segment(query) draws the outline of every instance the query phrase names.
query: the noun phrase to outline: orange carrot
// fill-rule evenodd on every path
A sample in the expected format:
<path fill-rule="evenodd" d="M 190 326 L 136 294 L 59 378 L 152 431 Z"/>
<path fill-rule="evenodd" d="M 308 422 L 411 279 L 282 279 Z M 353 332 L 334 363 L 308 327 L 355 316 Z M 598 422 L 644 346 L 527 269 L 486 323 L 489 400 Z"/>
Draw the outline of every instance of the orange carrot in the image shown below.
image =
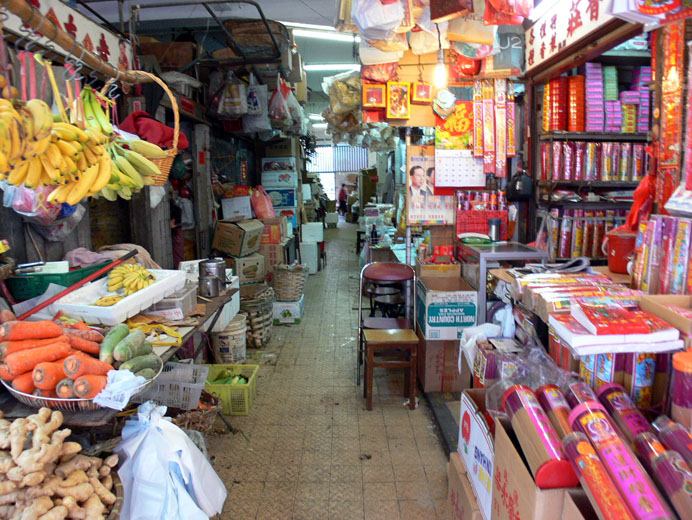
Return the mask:
<path fill-rule="evenodd" d="M 73 388 L 73 379 L 65 378 L 58 383 L 56 387 L 56 393 L 58 397 L 63 398 L 70 398 L 74 397 Z"/>
<path fill-rule="evenodd" d="M 91 330 L 84 322 L 80 321 L 79 322 L 73 323 L 66 325 L 68 327 L 76 330 L 89 331 Z"/>
<path fill-rule="evenodd" d="M 34 390 L 33 395 L 40 397 L 49 398 L 55 398 L 58 396 L 57 395 L 54 390 L 50 389 L 51 390 L 46 390 L 38 389 L 38 388 Z"/>
<path fill-rule="evenodd" d="M 97 343 L 101 343 L 104 338 L 99 332 L 91 330 L 87 331 L 72 329 L 63 329 L 65 334 L 69 336 L 73 336 Z"/>
<path fill-rule="evenodd" d="M 93 342 L 74 335 L 67 334 L 68 341 L 72 348 L 76 349 L 80 351 L 85 352 L 89 354 L 98 355 L 100 351 L 100 347 L 98 343 Z"/>
<path fill-rule="evenodd" d="M 63 362 L 46 362 L 38 363 L 33 370 L 32 374 L 35 387 L 44 390 L 55 389 L 57 383 L 66 377 L 63 366 Z"/>
<path fill-rule="evenodd" d="M 18 351 L 35 348 L 55 343 L 68 342 L 67 336 L 62 335 L 54 338 L 7 341 L 0 343 L 0 359 L 4 359 L 8 355 Z"/>
<path fill-rule="evenodd" d="M 71 349 L 69 343 L 57 343 L 33 349 L 16 352 L 7 356 L 4 361 L 10 373 L 15 376 L 19 375 L 32 370 L 38 363 L 45 362 L 56 361 L 70 355 Z"/>
<path fill-rule="evenodd" d="M 109 371 L 114 369 L 112 365 L 82 354 L 83 355 L 70 356 L 65 359 L 63 366 L 65 375 L 73 380 L 83 375 L 89 374 L 100 375 L 106 375 Z"/>
<path fill-rule="evenodd" d="M 0 325 L 0 339 L 5 340 L 16 340 L 39 339 L 49 338 L 61 336 L 63 332 L 60 326 L 51 321 L 38 321 L 34 322 L 24 321 L 10 321 Z"/>
<path fill-rule="evenodd" d="M 35 390 L 35 386 L 33 380 L 33 375 L 30 371 L 17 377 L 13 380 L 12 385 L 14 389 L 27 394 L 31 394 Z"/>
<path fill-rule="evenodd" d="M 103 375 L 99 375 L 87 374 L 89 375 L 84 375 L 75 380 L 73 386 L 73 391 L 76 397 L 81 398 L 94 398 L 106 385 L 107 377 Z"/>
<path fill-rule="evenodd" d="M 5 381 L 13 381 L 17 376 L 18 375 L 10 374 L 9 369 L 5 363 L 0 363 L 0 379 L 4 380 Z"/>

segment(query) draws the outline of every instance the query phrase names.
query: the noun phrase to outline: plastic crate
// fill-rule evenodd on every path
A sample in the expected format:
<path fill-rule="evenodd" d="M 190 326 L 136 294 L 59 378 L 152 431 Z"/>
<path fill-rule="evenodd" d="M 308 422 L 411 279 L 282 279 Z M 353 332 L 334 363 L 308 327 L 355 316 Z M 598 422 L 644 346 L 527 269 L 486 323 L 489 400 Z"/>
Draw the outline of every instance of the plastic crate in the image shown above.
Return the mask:
<path fill-rule="evenodd" d="M 80 281 L 95 272 L 110 262 L 102 262 L 102 263 L 79 269 L 72 270 L 66 273 L 35 273 L 19 274 L 9 278 L 6 282 L 11 293 L 15 300 L 20 301 L 30 299 L 43 294 L 51 283 L 57 284 L 66 287 L 68 287 Z M 99 279 L 108 274 L 105 272 Z"/>
<path fill-rule="evenodd" d="M 257 375 L 259 366 L 253 365 L 213 364 L 215 365 L 202 365 L 209 367 L 208 379 L 213 380 L 222 370 L 227 369 L 231 371 L 232 375 L 241 375 L 247 378 L 248 384 L 212 384 L 208 382 L 205 386 L 205 390 L 221 400 L 223 413 L 229 415 L 248 415 L 256 396 Z"/>
<path fill-rule="evenodd" d="M 163 405 L 173 408 L 178 408 L 186 410 L 196 409 L 209 372 L 209 367 L 205 365 L 197 365 L 169 362 L 164 365 L 162 373 L 149 385 L 145 391 L 133 397 L 132 402 L 142 403 L 151 400 Z"/>

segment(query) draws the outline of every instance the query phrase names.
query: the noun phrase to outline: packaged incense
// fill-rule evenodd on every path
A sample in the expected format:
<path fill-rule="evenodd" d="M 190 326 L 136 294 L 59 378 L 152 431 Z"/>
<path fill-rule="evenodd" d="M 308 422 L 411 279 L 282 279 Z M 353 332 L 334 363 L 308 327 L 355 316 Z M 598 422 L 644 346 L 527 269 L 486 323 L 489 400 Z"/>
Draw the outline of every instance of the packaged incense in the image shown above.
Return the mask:
<path fill-rule="evenodd" d="M 560 388 L 555 385 L 548 384 L 541 387 L 536 390 L 536 396 L 539 402 L 546 413 L 559 438 L 562 439 L 572 431 L 568 419 L 571 409 L 565 397 Z"/>
<path fill-rule="evenodd" d="M 564 212 L 563 219 L 561 225 L 559 248 L 559 258 L 570 258 L 572 231 L 571 233 L 573 210 L 566 209 Z"/>
<path fill-rule="evenodd" d="M 623 181 L 627 181 L 632 180 L 633 160 L 633 152 L 632 143 L 622 143 L 620 148 L 619 171 L 618 180 Z"/>
<path fill-rule="evenodd" d="M 644 220 L 639 223 L 637 236 L 635 242 L 635 257 L 633 277 L 634 279 L 634 288 L 646 291 L 644 287 L 645 274 L 649 253 L 648 246 L 651 240 L 651 236 L 650 221 Z"/>
<path fill-rule="evenodd" d="M 613 143 L 602 143 L 601 148 L 601 165 L 600 180 L 605 181 L 611 181 L 615 179 L 614 162 L 614 154 Z"/>
<path fill-rule="evenodd" d="M 550 161 L 550 143 L 545 142 L 541 142 L 541 180 L 550 180 L 550 170 L 551 166 Z"/>
<path fill-rule="evenodd" d="M 572 432 L 563 439 L 563 449 L 573 468 L 597 515 L 600 520 L 619 520 L 634 519 L 623 498 L 594 449 L 588 437 L 583 432 Z"/>
<path fill-rule="evenodd" d="M 571 255 L 572 258 L 577 258 L 581 256 L 583 242 L 584 228 L 584 211 L 578 209 L 574 211 L 574 215 L 572 236 L 573 236 L 572 242 Z"/>
<path fill-rule="evenodd" d="M 552 149 L 553 153 L 552 158 L 552 171 L 551 180 L 565 180 L 563 177 L 563 143 L 558 141 L 552 142 Z"/>
<path fill-rule="evenodd" d="M 605 227 L 604 234 L 607 235 L 610 231 L 616 227 L 615 224 L 615 211 L 613 210 L 607 210 L 606 213 Z"/>
<path fill-rule="evenodd" d="M 551 106 L 550 83 L 546 83 L 544 86 L 543 95 L 542 113 L 543 119 L 543 132 L 546 133 L 551 130 L 550 121 L 551 123 Z"/>
<path fill-rule="evenodd" d="M 595 383 L 594 387 L 597 390 L 603 386 L 612 383 L 616 383 L 621 384 L 624 380 L 624 371 L 625 355 L 623 354 L 606 353 L 596 355 Z"/>
<path fill-rule="evenodd" d="M 591 256 L 594 258 L 601 258 L 605 256 L 602 250 L 602 244 L 604 239 L 605 219 L 605 211 L 597 211 L 594 213 L 595 217 L 593 240 L 591 252 Z"/>
<path fill-rule="evenodd" d="M 595 224 L 595 211 L 585 211 L 584 214 L 585 218 L 583 235 L 582 246 L 582 256 L 590 257 L 592 254 L 592 247 L 594 234 Z"/>
<path fill-rule="evenodd" d="M 582 381 L 573 381 L 565 388 L 563 388 L 565 396 L 572 409 L 582 403 L 592 401 L 598 403 L 598 398 L 590 385 Z"/>
<path fill-rule="evenodd" d="M 585 160 L 586 148 L 586 143 L 582 141 L 578 141 L 574 143 L 575 154 L 574 157 L 574 167 L 573 171 L 572 180 L 579 181 L 584 179 Z"/>
<path fill-rule="evenodd" d="M 551 215 L 551 219 L 552 247 L 553 247 L 552 258 L 555 258 L 559 256 L 559 241 L 560 219 L 559 221 L 560 214 L 560 210 L 557 208 L 552 208 L 550 211 Z"/>
<path fill-rule="evenodd" d="M 673 379 L 673 353 L 656 353 L 656 365 L 652 397 L 652 406 L 663 405 L 663 410 L 668 410 L 668 403 L 666 401 L 671 395 L 671 382 Z"/>
<path fill-rule="evenodd" d="M 688 274 L 688 270 L 691 239 L 692 221 L 678 217 L 674 244 L 673 248 L 672 271 L 670 290 L 670 294 L 683 294 L 686 288 L 686 282 Z"/>
<path fill-rule="evenodd" d="M 565 142 L 562 147 L 563 161 L 562 180 L 566 180 L 569 181 L 573 179 L 574 172 L 575 150 L 575 143 L 571 142 Z"/>
<path fill-rule="evenodd" d="M 652 481 L 633 453 L 624 441 L 620 438 L 605 409 L 602 405 L 596 402 L 588 402 L 581 404 L 572 410 L 569 417 L 572 428 L 585 434 L 589 439 L 607 471 L 633 515 L 637 519 L 661 520 L 671 518 L 672 514 L 665 501 L 658 492 Z"/>
<path fill-rule="evenodd" d="M 521 385 L 514 385 L 506 390 L 502 398 L 503 408 L 510 418 L 512 426 L 535 480 L 536 485 L 541 489 L 548 489 L 575 486 L 578 481 L 562 450 L 562 445 L 548 417 L 533 392 L 529 387 Z"/>
<path fill-rule="evenodd" d="M 628 353 L 626 356 L 624 386 L 637 407 L 646 409 L 651 406 L 656 362 L 655 354 L 649 353 Z"/>
<path fill-rule="evenodd" d="M 692 434 L 683 426 L 664 415 L 660 415 L 652 424 L 657 433 L 659 438 L 666 448 L 680 453 L 688 464 L 692 466 Z"/>
<path fill-rule="evenodd" d="M 597 392 L 598 398 L 616 424 L 619 429 L 630 443 L 634 442 L 635 437 L 643 432 L 652 432 L 651 426 L 643 415 L 632 401 L 622 385 L 616 383 L 612 383 L 602 386 Z"/>
<path fill-rule="evenodd" d="M 633 159 L 632 169 L 631 174 L 631 181 L 639 181 L 643 178 L 646 173 L 646 159 L 645 144 L 638 143 L 633 145 L 632 155 Z M 630 180 L 628 179 L 622 179 L 622 176 L 620 180 Z"/>
<path fill-rule="evenodd" d="M 654 459 L 659 455 L 667 451 L 655 434 L 651 431 L 643 431 L 634 438 L 633 443 L 634 450 L 645 468 L 653 476 L 654 473 L 652 464 Z"/>
<path fill-rule="evenodd" d="M 660 269 L 659 288 L 658 292 L 662 294 L 669 294 L 672 283 L 673 269 L 672 261 L 674 256 L 674 248 L 677 231 L 677 218 L 669 218 L 662 221 L 662 236 L 661 241 L 662 253 L 660 256 Z"/>
<path fill-rule="evenodd" d="M 599 180 L 600 176 L 601 163 L 601 143 L 587 142 L 586 146 L 584 164 L 584 180 Z"/>
<path fill-rule="evenodd" d="M 595 369 L 596 355 L 588 355 L 580 357 L 580 362 L 579 375 L 580 379 L 590 386 L 593 389 L 595 385 Z"/>

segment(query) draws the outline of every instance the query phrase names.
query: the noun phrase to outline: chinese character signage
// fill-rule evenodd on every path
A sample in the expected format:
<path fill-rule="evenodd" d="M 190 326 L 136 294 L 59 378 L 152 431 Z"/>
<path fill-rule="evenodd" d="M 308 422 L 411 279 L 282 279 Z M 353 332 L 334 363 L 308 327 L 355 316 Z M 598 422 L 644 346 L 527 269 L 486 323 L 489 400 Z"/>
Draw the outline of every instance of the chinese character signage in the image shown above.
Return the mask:
<path fill-rule="evenodd" d="M 526 71 L 529 71 L 556 55 L 565 49 L 615 18 L 606 12 L 609 5 L 608 0 L 560 0 L 530 27 L 525 33 L 526 51 Z"/>
<path fill-rule="evenodd" d="M 447 119 L 443 119 L 436 115 L 436 136 L 435 143 L 437 149 L 471 149 L 473 146 L 473 101 L 467 101 L 457 100 L 455 110 Z"/>
<path fill-rule="evenodd" d="M 435 148 L 431 146 L 408 146 L 407 151 L 406 191 L 407 225 L 446 225 L 454 223 L 455 215 L 455 196 L 434 196 L 435 174 Z"/>

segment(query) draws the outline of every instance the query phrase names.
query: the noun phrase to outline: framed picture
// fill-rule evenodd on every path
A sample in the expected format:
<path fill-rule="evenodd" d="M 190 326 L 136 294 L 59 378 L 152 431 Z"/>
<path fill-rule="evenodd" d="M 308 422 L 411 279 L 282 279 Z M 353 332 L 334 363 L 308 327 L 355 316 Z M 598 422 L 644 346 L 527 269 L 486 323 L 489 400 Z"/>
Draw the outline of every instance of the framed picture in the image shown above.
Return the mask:
<path fill-rule="evenodd" d="M 432 102 L 433 98 L 432 89 L 432 85 L 424 82 L 414 82 L 411 91 L 411 102 L 418 104 L 427 104 Z"/>
<path fill-rule="evenodd" d="M 363 84 L 362 89 L 362 106 L 365 108 L 385 108 L 386 104 L 385 91 L 385 85 L 381 84 Z"/>
<path fill-rule="evenodd" d="M 390 119 L 409 119 L 411 115 L 410 112 L 410 90 L 411 84 L 408 82 L 387 82 L 387 99 L 386 116 Z"/>

